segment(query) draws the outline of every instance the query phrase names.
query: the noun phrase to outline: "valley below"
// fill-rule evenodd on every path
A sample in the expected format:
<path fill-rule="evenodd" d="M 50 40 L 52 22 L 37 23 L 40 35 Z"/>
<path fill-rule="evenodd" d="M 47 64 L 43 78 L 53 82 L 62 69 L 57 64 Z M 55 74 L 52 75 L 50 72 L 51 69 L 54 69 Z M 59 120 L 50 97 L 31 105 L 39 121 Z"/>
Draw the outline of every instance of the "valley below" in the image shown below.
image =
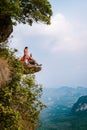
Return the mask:
<path fill-rule="evenodd" d="M 87 130 L 87 109 L 81 111 L 80 110 L 78 115 L 77 110 L 77 108 L 75 111 L 75 105 L 79 98 L 83 97 L 84 96 L 83 100 L 79 101 L 79 105 L 78 103 L 77 106 L 81 105 L 81 102 L 84 105 L 82 102 L 84 102 L 86 106 L 87 101 L 86 100 L 87 96 L 86 98 L 87 92 L 87 88 L 81 87 L 74 88 L 68 87 L 62 87 L 60 88 L 44 88 L 43 91 L 42 101 L 46 104 L 47 107 L 42 111 L 39 118 L 40 122 L 39 125 L 36 130 Z M 75 112 L 73 112 L 72 113 L 73 107 Z M 80 114 L 81 113 L 83 114 Z"/>

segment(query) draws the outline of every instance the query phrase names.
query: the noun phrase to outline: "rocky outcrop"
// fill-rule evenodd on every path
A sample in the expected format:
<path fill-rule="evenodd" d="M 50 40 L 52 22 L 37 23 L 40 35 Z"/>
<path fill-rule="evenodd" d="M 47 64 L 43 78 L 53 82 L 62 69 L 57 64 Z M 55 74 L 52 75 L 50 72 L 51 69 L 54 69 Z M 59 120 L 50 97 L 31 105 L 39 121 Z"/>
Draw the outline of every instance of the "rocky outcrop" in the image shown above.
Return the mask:
<path fill-rule="evenodd" d="M 29 65 L 24 65 L 24 74 L 31 74 L 41 71 L 42 67 L 40 65 L 36 65 L 28 64 Z"/>

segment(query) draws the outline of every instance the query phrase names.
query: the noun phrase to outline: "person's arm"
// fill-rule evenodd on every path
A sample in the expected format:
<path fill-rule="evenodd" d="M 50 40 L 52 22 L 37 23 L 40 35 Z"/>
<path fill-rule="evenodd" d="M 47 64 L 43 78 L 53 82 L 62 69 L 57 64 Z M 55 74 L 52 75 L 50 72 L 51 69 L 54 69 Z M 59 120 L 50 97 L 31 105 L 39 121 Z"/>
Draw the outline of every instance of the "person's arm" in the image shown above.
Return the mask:
<path fill-rule="evenodd" d="M 22 62 L 24 62 L 23 56 L 20 60 Z"/>

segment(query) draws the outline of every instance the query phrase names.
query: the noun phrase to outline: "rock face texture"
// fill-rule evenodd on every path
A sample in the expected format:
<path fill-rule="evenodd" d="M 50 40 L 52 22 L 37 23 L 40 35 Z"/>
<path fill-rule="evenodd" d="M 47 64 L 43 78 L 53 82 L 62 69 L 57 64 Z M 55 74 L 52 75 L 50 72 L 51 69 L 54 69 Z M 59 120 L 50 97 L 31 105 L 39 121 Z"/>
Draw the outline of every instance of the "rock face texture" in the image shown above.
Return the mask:
<path fill-rule="evenodd" d="M 7 61 L 3 59 L 0 58 L 0 87 L 7 84 L 10 78 L 9 79 L 10 75 L 10 72 Z"/>

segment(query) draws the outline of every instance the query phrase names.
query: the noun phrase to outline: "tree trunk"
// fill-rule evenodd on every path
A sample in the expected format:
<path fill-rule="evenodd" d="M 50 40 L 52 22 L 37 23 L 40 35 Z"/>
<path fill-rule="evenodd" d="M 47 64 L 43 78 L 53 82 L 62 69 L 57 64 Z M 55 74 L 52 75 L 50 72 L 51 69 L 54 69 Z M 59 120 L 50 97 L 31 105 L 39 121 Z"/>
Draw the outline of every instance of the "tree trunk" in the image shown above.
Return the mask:
<path fill-rule="evenodd" d="M 13 31 L 13 28 L 11 18 L 8 16 L 1 16 L 0 14 L 0 43 L 6 41 L 7 39 Z"/>

